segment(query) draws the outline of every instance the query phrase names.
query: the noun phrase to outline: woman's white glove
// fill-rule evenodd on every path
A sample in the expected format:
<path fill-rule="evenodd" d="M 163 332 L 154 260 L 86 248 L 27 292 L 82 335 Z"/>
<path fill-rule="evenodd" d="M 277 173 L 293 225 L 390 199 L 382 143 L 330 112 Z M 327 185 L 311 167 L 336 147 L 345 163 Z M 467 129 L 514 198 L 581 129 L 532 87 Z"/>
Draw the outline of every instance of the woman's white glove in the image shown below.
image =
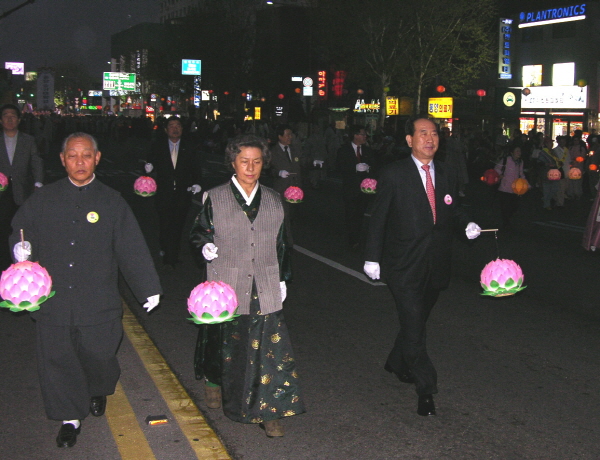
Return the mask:
<path fill-rule="evenodd" d="M 321 168 L 323 167 L 324 161 L 322 160 L 314 160 L 313 162 L 313 166 L 317 167 L 317 166 Z"/>
<path fill-rule="evenodd" d="M 481 233 L 481 229 L 476 223 L 472 222 L 470 222 L 467 226 L 465 232 L 468 239 L 473 239 L 477 238 L 480 234 Z"/>
<path fill-rule="evenodd" d="M 147 302 L 142 306 L 147 310 L 148 313 L 158 305 L 160 300 L 160 295 L 158 294 L 154 295 L 147 298 Z"/>
<path fill-rule="evenodd" d="M 368 172 L 370 168 L 370 166 L 366 163 L 358 163 L 356 166 L 356 171 L 359 172 Z"/>
<path fill-rule="evenodd" d="M 363 269 L 366 275 L 373 280 L 378 280 L 380 277 L 380 267 L 379 263 L 375 262 L 366 261 Z"/>
<path fill-rule="evenodd" d="M 279 172 L 279 176 L 285 179 L 285 178 L 289 177 L 290 173 L 286 170 L 280 170 Z"/>
<path fill-rule="evenodd" d="M 208 243 L 203 246 L 202 250 L 202 254 L 204 258 L 208 261 L 212 261 L 214 259 L 218 257 L 217 250 L 219 249 L 212 243 Z"/>
<path fill-rule="evenodd" d="M 286 299 L 287 295 L 287 287 L 285 281 L 280 281 L 281 296 L 282 302 Z"/>
<path fill-rule="evenodd" d="M 31 255 L 32 250 L 31 243 L 27 241 L 19 242 L 14 245 L 13 250 L 14 257 L 17 262 L 22 262 L 28 260 Z"/>
<path fill-rule="evenodd" d="M 193 185 L 186 190 L 193 192 L 191 193 L 195 195 L 201 191 L 201 186 L 197 184 L 195 184 Z"/>
<path fill-rule="evenodd" d="M 148 173 L 152 172 L 153 168 L 153 167 L 152 163 L 146 163 L 144 167 L 144 168 L 147 174 Z"/>

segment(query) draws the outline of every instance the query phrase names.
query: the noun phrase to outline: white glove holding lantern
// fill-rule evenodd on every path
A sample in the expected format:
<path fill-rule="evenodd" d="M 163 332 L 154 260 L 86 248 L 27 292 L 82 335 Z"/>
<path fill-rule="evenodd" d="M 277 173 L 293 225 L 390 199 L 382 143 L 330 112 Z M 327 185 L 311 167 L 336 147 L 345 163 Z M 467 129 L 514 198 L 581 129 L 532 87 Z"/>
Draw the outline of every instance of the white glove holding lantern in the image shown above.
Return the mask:
<path fill-rule="evenodd" d="M 157 295 L 151 296 L 147 298 L 147 302 L 143 305 L 143 309 L 144 307 L 148 313 L 158 305 L 160 300 L 160 296 L 158 293 Z"/>
<path fill-rule="evenodd" d="M 146 163 L 144 167 L 146 173 L 148 173 L 152 172 L 153 168 L 153 167 L 152 163 Z"/>
<path fill-rule="evenodd" d="M 285 178 L 289 177 L 290 173 L 286 170 L 283 170 L 279 171 L 279 176 L 285 179 Z"/>
<path fill-rule="evenodd" d="M 287 295 L 287 287 L 285 281 L 280 281 L 280 285 L 282 302 L 286 299 Z"/>
<path fill-rule="evenodd" d="M 472 222 L 470 222 L 467 226 L 465 232 L 468 239 L 473 239 L 477 238 L 480 234 L 481 233 L 481 229 L 476 223 Z"/>
<path fill-rule="evenodd" d="M 208 243 L 203 246 L 202 250 L 202 254 L 204 258 L 208 261 L 212 261 L 214 259 L 218 257 L 217 250 L 219 249 L 212 243 Z"/>
<path fill-rule="evenodd" d="M 191 191 L 194 195 L 200 192 L 201 190 L 201 186 L 197 184 L 195 184 L 193 185 L 187 189 L 187 191 Z"/>
<path fill-rule="evenodd" d="M 358 163 L 356 166 L 356 171 L 359 172 L 368 172 L 370 168 L 368 164 L 364 163 Z"/>
<path fill-rule="evenodd" d="M 364 265 L 363 269 L 366 275 L 373 280 L 377 280 L 380 279 L 380 267 L 379 263 L 375 262 L 366 261 Z"/>
<path fill-rule="evenodd" d="M 14 245 L 13 250 L 14 257 L 17 262 L 22 262 L 28 260 L 31 255 L 32 250 L 31 243 L 27 241 L 19 242 Z"/>
<path fill-rule="evenodd" d="M 314 160 L 313 162 L 313 166 L 322 168 L 324 163 L 324 161 L 322 160 Z"/>

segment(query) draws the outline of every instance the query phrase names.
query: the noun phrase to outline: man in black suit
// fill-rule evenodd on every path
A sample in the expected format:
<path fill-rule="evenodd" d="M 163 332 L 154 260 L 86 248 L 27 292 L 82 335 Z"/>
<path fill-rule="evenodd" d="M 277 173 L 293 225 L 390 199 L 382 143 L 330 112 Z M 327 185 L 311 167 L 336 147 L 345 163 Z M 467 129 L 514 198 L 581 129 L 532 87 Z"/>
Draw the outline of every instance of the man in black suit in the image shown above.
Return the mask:
<path fill-rule="evenodd" d="M 380 175 L 374 205 L 372 209 L 366 246 L 364 271 L 371 279 L 379 279 L 381 270 L 395 300 L 400 322 L 400 330 L 385 365 L 385 370 L 393 373 L 404 383 L 415 383 L 418 396 L 418 414 L 425 416 L 435 415 L 435 407 L 432 395 L 437 393 L 437 376 L 435 368 L 427 353 L 426 342 L 426 322 L 441 290 L 449 285 L 453 235 L 456 229 L 466 228 L 467 237 L 471 239 L 479 235 L 480 228 L 472 222 L 467 224 L 467 219 L 458 203 L 459 186 L 455 172 L 450 166 L 434 160 L 439 140 L 437 127 L 432 121 L 423 118 L 408 121 L 406 141 L 413 151 L 411 157 L 399 160 L 386 167 Z"/>
<path fill-rule="evenodd" d="M 35 187 L 41 187 L 44 176 L 43 161 L 38 152 L 33 136 L 20 132 L 18 128 L 21 118 L 21 113 L 17 106 L 10 104 L 5 104 L 0 109 L 0 122 L 2 126 L 2 132 L 0 140 L 0 170 L 9 180 L 9 184 L 6 190 L 0 193 L 0 271 L 6 269 L 11 263 L 11 257 L 8 244 L 8 239 L 11 232 L 11 221 L 18 208 L 33 192 Z"/>
<path fill-rule="evenodd" d="M 183 130 L 182 122 L 178 117 L 172 116 L 167 120 L 165 130 L 167 137 L 155 142 L 152 146 L 145 169 L 147 173 L 153 172 L 157 185 L 155 201 L 159 219 L 159 240 L 164 264 L 173 267 L 178 261 L 182 234 L 187 214 L 190 208 L 192 195 L 199 193 L 201 189 L 200 185 L 202 172 L 198 155 L 192 145 L 182 138 Z"/>
<path fill-rule="evenodd" d="M 337 151 L 337 169 L 342 175 L 342 191 L 344 203 L 346 230 L 350 247 L 357 248 L 360 242 L 360 236 L 362 228 L 363 218 L 368 202 L 368 196 L 361 191 L 360 186 L 361 182 L 372 174 L 374 158 L 372 151 L 366 144 L 367 136 L 365 129 L 355 124 L 350 130 L 351 142 L 342 145 Z"/>

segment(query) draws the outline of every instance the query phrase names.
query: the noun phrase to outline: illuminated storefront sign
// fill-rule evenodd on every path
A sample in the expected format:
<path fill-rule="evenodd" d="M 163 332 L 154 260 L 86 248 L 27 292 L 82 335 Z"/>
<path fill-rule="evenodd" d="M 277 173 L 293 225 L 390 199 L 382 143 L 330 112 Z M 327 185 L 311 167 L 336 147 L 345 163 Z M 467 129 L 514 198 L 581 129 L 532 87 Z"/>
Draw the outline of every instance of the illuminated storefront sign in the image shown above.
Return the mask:
<path fill-rule="evenodd" d="M 201 75 L 201 60 L 187 59 L 182 59 L 182 75 Z"/>
<path fill-rule="evenodd" d="M 93 90 L 89 90 L 88 92 L 88 96 L 91 97 L 102 97 L 102 91 Z"/>
<path fill-rule="evenodd" d="M 582 20 L 586 18 L 586 4 L 580 4 L 571 6 L 549 9 L 531 12 L 521 12 L 519 28 L 537 26 L 570 21 Z"/>
<path fill-rule="evenodd" d="M 499 44 L 498 67 L 499 79 L 512 79 L 511 68 L 512 53 L 511 48 L 512 26 L 512 19 L 502 18 L 499 24 Z"/>
<path fill-rule="evenodd" d="M 33 72 L 29 71 L 31 72 L 25 72 L 25 80 L 28 81 L 35 81 L 37 78 L 38 74 L 37 72 Z"/>
<path fill-rule="evenodd" d="M 376 113 L 380 111 L 380 101 L 375 102 L 375 100 L 372 100 L 371 103 L 365 103 L 363 99 L 358 99 L 355 104 L 354 112 L 361 113 Z"/>
<path fill-rule="evenodd" d="M 256 106 L 255 108 L 254 106 L 254 119 L 256 120 L 260 120 L 261 118 L 261 107 Z"/>
<path fill-rule="evenodd" d="M 587 108 L 587 87 L 583 88 L 576 86 L 540 86 L 536 87 L 524 88 L 521 94 L 521 109 L 541 109 L 550 108 L 555 109 L 559 108 L 570 109 L 583 109 Z"/>
<path fill-rule="evenodd" d="M 16 62 L 5 62 L 5 69 L 11 70 L 13 75 L 23 75 L 25 74 L 24 67 L 24 63 Z"/>
<path fill-rule="evenodd" d="M 525 87 L 538 86 L 542 86 L 542 75 L 543 77 L 542 65 L 526 65 L 522 67 L 522 85 Z"/>
<path fill-rule="evenodd" d="M 327 72 L 323 70 L 318 72 L 317 87 L 318 95 L 320 100 L 326 100 L 327 98 Z"/>
<path fill-rule="evenodd" d="M 103 75 L 103 90 L 122 91 L 136 91 L 136 73 L 104 72 Z"/>
<path fill-rule="evenodd" d="M 436 118 L 452 118 L 453 106 L 453 97 L 444 97 L 440 98 L 428 98 L 428 113 L 431 117 Z"/>
<path fill-rule="evenodd" d="M 387 96 L 386 99 L 386 115 L 390 116 L 393 115 L 398 115 L 399 113 L 399 103 L 398 98 L 395 97 L 391 97 Z"/>

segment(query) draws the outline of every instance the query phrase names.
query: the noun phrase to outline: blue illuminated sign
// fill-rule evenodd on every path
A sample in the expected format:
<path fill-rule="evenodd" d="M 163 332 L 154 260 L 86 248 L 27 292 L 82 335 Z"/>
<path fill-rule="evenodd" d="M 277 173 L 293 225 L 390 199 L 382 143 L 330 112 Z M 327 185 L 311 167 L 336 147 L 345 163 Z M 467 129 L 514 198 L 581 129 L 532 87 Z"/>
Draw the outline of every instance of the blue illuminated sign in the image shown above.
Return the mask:
<path fill-rule="evenodd" d="M 529 27 L 541 25 L 572 21 L 585 19 L 586 8 L 586 4 L 580 4 L 571 6 L 549 9 L 531 12 L 524 12 L 520 13 L 520 21 L 519 28 Z"/>
<path fill-rule="evenodd" d="M 201 60 L 186 59 L 182 59 L 182 75 L 201 75 Z"/>

